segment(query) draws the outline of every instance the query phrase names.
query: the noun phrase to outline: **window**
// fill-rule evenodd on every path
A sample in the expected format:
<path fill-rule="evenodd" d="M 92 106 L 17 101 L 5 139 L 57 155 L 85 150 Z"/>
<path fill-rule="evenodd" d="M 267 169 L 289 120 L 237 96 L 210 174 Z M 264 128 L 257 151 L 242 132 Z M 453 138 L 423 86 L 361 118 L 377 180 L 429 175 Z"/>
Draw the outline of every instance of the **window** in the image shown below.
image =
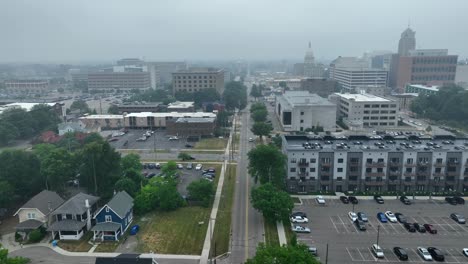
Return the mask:
<path fill-rule="evenodd" d="M 292 163 L 296 163 L 297 162 L 296 158 L 291 158 L 290 162 Z"/>
<path fill-rule="evenodd" d="M 304 123 L 304 120 L 300 120 L 300 123 Z"/>
<path fill-rule="evenodd" d="M 341 157 L 339 160 L 338 158 L 338 163 L 343 163 L 344 161 Z"/>
<path fill-rule="evenodd" d="M 372 158 L 370 158 L 366 160 L 366 163 L 372 163 Z"/>
<path fill-rule="evenodd" d="M 311 158 L 310 161 L 310 163 L 316 163 L 316 159 L 315 158 Z"/>
<path fill-rule="evenodd" d="M 109 208 L 110 207 L 106 206 L 105 211 L 107 214 L 109 212 Z"/>
<path fill-rule="evenodd" d="M 343 172 L 343 168 L 337 168 L 337 172 Z"/>
<path fill-rule="evenodd" d="M 372 172 L 372 168 L 366 168 L 366 173 L 371 173 Z"/>
<path fill-rule="evenodd" d="M 300 112 L 300 115 L 304 115 L 304 112 Z"/>
<path fill-rule="evenodd" d="M 406 168 L 406 173 L 412 173 L 412 168 Z"/>
<path fill-rule="evenodd" d="M 112 222 L 112 216 L 110 215 L 105 215 L 105 222 Z"/>
<path fill-rule="evenodd" d="M 407 164 L 413 164 L 413 159 L 412 158 L 408 158 L 407 160 Z"/>
<path fill-rule="evenodd" d="M 343 180 L 342 177 L 337 177 L 336 181 L 342 181 Z"/>
<path fill-rule="evenodd" d="M 29 219 L 36 219 L 36 214 L 34 213 L 29 213 L 27 214 L 28 218 Z"/>

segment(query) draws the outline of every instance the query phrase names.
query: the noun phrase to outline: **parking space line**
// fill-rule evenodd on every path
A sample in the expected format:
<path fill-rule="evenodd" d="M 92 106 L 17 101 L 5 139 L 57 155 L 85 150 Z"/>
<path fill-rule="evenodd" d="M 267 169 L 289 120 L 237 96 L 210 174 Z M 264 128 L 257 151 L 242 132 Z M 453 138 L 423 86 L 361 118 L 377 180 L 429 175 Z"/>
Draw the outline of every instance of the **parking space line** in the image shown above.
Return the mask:
<path fill-rule="evenodd" d="M 350 232 L 346 226 L 346 225 L 343 221 L 340 216 L 337 216 L 340 220 L 343 225 L 343 226 L 346 230 L 348 233 L 353 233 L 351 232 Z"/>
<path fill-rule="evenodd" d="M 367 248 L 367 249 L 370 253 L 372 257 L 374 260 L 375 261 L 379 260 L 375 257 L 370 248 Z"/>
<path fill-rule="evenodd" d="M 427 217 L 433 221 L 434 225 L 437 225 L 438 226 L 446 232 L 449 232 L 444 226 L 437 222 L 434 218 L 430 217 Z"/>
<path fill-rule="evenodd" d="M 341 232 L 339 232 L 337 227 L 334 222 L 331 216 L 330 215 L 330 220 L 332 223 L 337 233 L 339 234 Z"/>
<path fill-rule="evenodd" d="M 361 261 L 359 260 L 355 260 L 349 250 L 347 246 L 346 249 L 350 257 L 353 262 L 356 261 Z"/>
<path fill-rule="evenodd" d="M 452 249 L 447 249 L 449 250 L 445 250 L 447 254 L 448 253 L 451 257 L 453 257 L 456 262 L 456 263 L 460 263 L 460 262 L 457 257 L 453 255 L 450 251 Z"/>
<path fill-rule="evenodd" d="M 441 219 L 445 224 L 446 222 L 447 227 L 448 226 L 458 234 L 460 234 L 463 235 L 453 227 L 451 223 L 450 225 L 442 216 Z"/>

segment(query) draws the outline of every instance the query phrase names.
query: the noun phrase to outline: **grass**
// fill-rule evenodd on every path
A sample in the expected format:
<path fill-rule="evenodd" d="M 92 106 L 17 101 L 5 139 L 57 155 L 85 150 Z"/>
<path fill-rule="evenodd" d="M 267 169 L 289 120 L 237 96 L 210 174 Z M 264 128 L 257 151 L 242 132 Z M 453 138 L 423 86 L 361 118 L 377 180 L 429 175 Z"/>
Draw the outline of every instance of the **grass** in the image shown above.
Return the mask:
<path fill-rule="evenodd" d="M 202 150 L 180 150 L 181 153 L 194 154 L 222 154 L 226 151 L 222 150 L 212 150 L 208 151 Z"/>
<path fill-rule="evenodd" d="M 107 242 L 103 242 L 97 246 L 94 252 L 115 252 L 120 243 L 121 242 L 117 242 L 105 241 Z M 124 238 L 120 239 L 123 240 L 123 239 Z"/>
<path fill-rule="evenodd" d="M 279 245 L 279 238 L 277 230 L 277 227 L 275 222 L 264 219 L 265 239 L 266 246 L 267 245 L 272 246 Z"/>
<path fill-rule="evenodd" d="M 194 147 L 196 149 L 213 149 L 218 150 L 226 148 L 227 140 L 226 138 L 210 138 L 208 139 L 203 139 L 196 143 Z"/>
<path fill-rule="evenodd" d="M 179 254 L 200 255 L 201 253 L 208 225 L 211 208 L 207 208 L 194 206 L 180 208 L 170 212 L 154 212 L 141 217 L 137 220 L 137 224 L 139 224 L 141 229 L 137 238 L 138 240 L 137 252 L 148 252 L 152 251 L 161 254 Z"/>
<path fill-rule="evenodd" d="M 284 227 L 286 236 L 287 243 L 290 244 L 291 239 L 295 234 L 291 229 L 291 225 L 289 221 L 287 222 L 283 222 Z"/>
<path fill-rule="evenodd" d="M 239 133 L 235 133 L 234 136 L 233 141 L 235 149 L 238 150 L 239 148 L 240 139 L 240 135 Z"/>
<path fill-rule="evenodd" d="M 301 203 L 300 199 L 297 197 L 291 197 L 291 199 L 292 199 L 294 203 Z"/>
<path fill-rule="evenodd" d="M 216 220 L 215 228 L 213 238 L 216 244 L 216 250 L 213 255 L 217 256 L 225 253 L 229 251 L 229 244 L 231 228 L 232 210 L 235 186 L 236 176 L 236 166 L 232 165 L 228 165 L 225 176 L 221 199 L 219 205 Z"/>
<path fill-rule="evenodd" d="M 88 252 L 92 247 L 93 246 L 87 242 L 92 238 L 93 234 L 93 232 L 87 232 L 80 240 L 76 241 L 64 241 L 62 240 L 58 241 L 58 246 L 63 249 L 72 252 Z"/>

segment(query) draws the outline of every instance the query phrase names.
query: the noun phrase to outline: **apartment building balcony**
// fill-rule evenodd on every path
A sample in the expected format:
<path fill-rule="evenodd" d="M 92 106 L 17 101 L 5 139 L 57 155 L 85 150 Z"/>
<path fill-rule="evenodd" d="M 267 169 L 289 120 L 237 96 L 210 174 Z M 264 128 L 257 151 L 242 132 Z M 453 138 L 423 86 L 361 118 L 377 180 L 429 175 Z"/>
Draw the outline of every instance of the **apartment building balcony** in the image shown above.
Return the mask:
<path fill-rule="evenodd" d="M 320 174 L 322 176 L 331 176 L 331 171 L 321 171 Z"/>
<path fill-rule="evenodd" d="M 356 162 L 356 161 L 351 162 L 351 161 L 347 164 L 350 164 L 350 166 L 358 166 L 362 163 L 359 161 Z"/>
<path fill-rule="evenodd" d="M 432 180 L 430 184 L 433 186 L 443 186 L 445 185 L 445 181 L 443 180 Z"/>
<path fill-rule="evenodd" d="M 371 181 L 365 181 L 364 184 L 370 186 L 381 186 L 385 185 L 385 181 L 369 180 Z"/>
<path fill-rule="evenodd" d="M 330 185 L 332 182 L 330 179 L 328 180 L 320 180 L 320 185 Z"/>
<path fill-rule="evenodd" d="M 405 163 L 405 165 L 404 163 L 405 167 L 415 167 L 418 165 L 415 163 Z"/>
<path fill-rule="evenodd" d="M 445 174 L 446 173 L 440 172 L 434 172 L 432 175 L 436 177 L 443 177 Z"/>
<path fill-rule="evenodd" d="M 385 176 L 385 173 L 383 172 L 367 172 L 364 174 L 368 177 L 380 177 Z"/>
<path fill-rule="evenodd" d="M 418 162 L 418 166 L 422 167 L 426 167 L 430 165 L 430 163 L 426 161 L 421 161 L 423 162 Z"/>
<path fill-rule="evenodd" d="M 367 162 L 366 165 L 366 167 L 385 167 L 386 165 L 386 163 L 384 162 Z"/>
<path fill-rule="evenodd" d="M 446 175 L 449 176 L 457 176 L 461 173 L 455 172 L 446 172 Z"/>
<path fill-rule="evenodd" d="M 305 177 L 309 176 L 309 173 L 307 172 L 299 172 L 297 173 L 298 177 Z"/>
<path fill-rule="evenodd" d="M 322 162 L 319 164 L 323 167 L 329 167 L 333 164 L 330 162 Z"/>
<path fill-rule="evenodd" d="M 404 172 L 404 176 L 411 177 L 417 176 L 416 175 L 416 173 L 414 172 Z"/>
<path fill-rule="evenodd" d="M 357 177 L 361 176 L 361 173 L 359 171 L 348 171 L 348 176 L 359 176 Z"/>
<path fill-rule="evenodd" d="M 447 161 L 447 166 L 455 166 L 459 165 L 460 162 L 458 161 L 449 161 L 451 160 Z"/>
<path fill-rule="evenodd" d="M 445 167 L 446 165 L 446 163 L 444 162 L 436 162 L 432 165 L 434 165 L 434 167 Z"/>
<path fill-rule="evenodd" d="M 388 174 L 390 176 L 397 176 L 401 175 L 401 172 L 399 171 L 389 171 Z"/>
<path fill-rule="evenodd" d="M 308 162 L 304 162 L 300 161 L 299 163 L 298 161 L 298 166 L 301 167 L 305 167 L 309 166 L 309 163 Z"/>
<path fill-rule="evenodd" d="M 402 181 L 402 184 L 405 186 L 412 186 L 416 185 L 416 181 L 412 180 L 410 181 Z"/>
<path fill-rule="evenodd" d="M 398 179 L 389 179 L 388 182 L 388 184 L 392 184 L 393 185 L 401 183 L 400 182 L 400 180 Z"/>
<path fill-rule="evenodd" d="M 393 166 L 397 167 L 398 165 L 398 167 L 402 165 L 402 163 L 398 162 L 393 162 L 391 161 L 388 163 L 390 167 Z"/>

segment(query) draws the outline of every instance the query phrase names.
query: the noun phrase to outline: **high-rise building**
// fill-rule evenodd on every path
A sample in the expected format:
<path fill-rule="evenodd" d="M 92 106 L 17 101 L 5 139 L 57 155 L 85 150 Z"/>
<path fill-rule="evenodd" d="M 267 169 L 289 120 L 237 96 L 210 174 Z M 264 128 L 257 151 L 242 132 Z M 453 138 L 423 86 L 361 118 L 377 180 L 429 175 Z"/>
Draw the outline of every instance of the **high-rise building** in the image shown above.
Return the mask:
<path fill-rule="evenodd" d="M 408 27 L 405 31 L 402 32 L 400 40 L 399 39 L 398 54 L 401 56 L 407 56 L 409 55 L 409 51 L 413 50 L 416 48 L 416 44 L 415 31 Z"/>
<path fill-rule="evenodd" d="M 222 69 L 210 68 L 192 68 L 188 70 L 183 70 L 176 72 L 172 73 L 172 77 L 173 93 L 180 92 L 190 92 L 188 93 L 199 91 L 205 89 L 216 89 L 219 94 L 223 94 L 224 88 L 224 72 Z"/>
<path fill-rule="evenodd" d="M 41 94 L 46 93 L 49 89 L 49 82 L 46 80 L 7 80 L 9 81 L 5 81 L 5 87 L 7 92 L 14 94 Z"/>
<path fill-rule="evenodd" d="M 187 69 L 187 64 L 184 62 L 148 62 L 147 65 L 149 67 L 149 71 L 154 73 L 154 74 L 158 76 L 154 79 L 158 81 L 155 84 L 156 87 L 162 87 L 163 84 L 170 84 L 172 81 L 172 73 Z"/>
<path fill-rule="evenodd" d="M 138 66 L 142 66 L 144 63 L 145 62 L 137 58 L 125 58 L 117 61 L 117 65 L 120 66 L 132 66 L 130 65 Z"/>
<path fill-rule="evenodd" d="M 88 90 L 91 91 L 107 92 L 114 91 L 123 91 L 142 90 L 146 90 L 151 87 L 150 76 L 147 70 L 146 66 L 139 67 L 137 66 L 114 66 L 114 67 L 97 72 L 88 73 Z"/>

